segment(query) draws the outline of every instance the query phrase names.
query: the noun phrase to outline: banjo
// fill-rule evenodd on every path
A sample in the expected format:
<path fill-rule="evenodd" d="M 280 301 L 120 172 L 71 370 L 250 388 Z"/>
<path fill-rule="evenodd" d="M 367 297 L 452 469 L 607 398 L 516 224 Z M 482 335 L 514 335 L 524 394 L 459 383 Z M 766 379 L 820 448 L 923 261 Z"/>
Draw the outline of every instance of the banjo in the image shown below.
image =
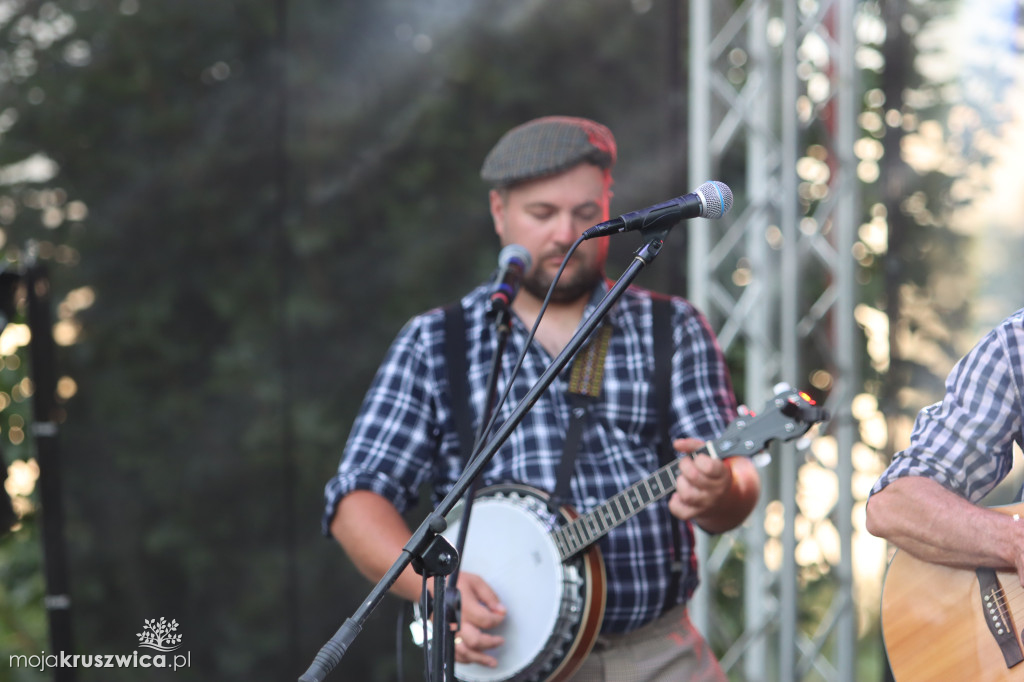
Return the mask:
<path fill-rule="evenodd" d="M 605 567 L 596 541 L 650 504 L 671 494 L 676 489 L 676 464 L 668 464 L 583 515 L 565 505 L 553 513 L 548 506 L 549 493 L 523 484 L 502 484 L 481 488 L 473 501 L 472 518 L 461 557 L 462 569 L 484 576 L 508 609 L 503 623 L 488 632 L 504 638 L 504 644 L 493 652 L 499 662 L 496 669 L 474 663 L 455 663 L 455 677 L 462 682 L 556 682 L 572 676 L 593 648 L 603 619 L 606 596 Z M 759 415 L 745 414 L 731 423 L 720 438 L 706 443 L 699 451 L 718 458 L 758 455 L 771 441 L 790 441 L 806 433 L 814 424 L 829 418 L 805 393 L 787 390 L 779 392 Z M 462 502 L 450 510 L 445 537 L 452 541 L 457 537 L 464 507 Z M 419 618 L 410 625 L 416 644 L 422 644 L 424 626 Z"/>

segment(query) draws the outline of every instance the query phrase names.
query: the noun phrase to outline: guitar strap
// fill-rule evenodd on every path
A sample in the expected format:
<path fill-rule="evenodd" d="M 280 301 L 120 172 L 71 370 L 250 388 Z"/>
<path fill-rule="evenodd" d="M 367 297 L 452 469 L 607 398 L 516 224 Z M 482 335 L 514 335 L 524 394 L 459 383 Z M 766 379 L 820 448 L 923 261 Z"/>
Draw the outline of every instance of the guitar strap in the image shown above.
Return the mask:
<path fill-rule="evenodd" d="M 612 332 L 611 325 L 602 324 L 585 347 L 578 355 L 572 366 L 567 394 L 570 407 L 570 420 L 564 443 L 562 456 L 557 474 L 555 491 L 548 501 L 549 509 L 554 513 L 566 501 L 571 498 L 570 483 L 582 437 L 582 432 L 590 407 L 600 396 L 604 370 L 604 364 Z"/>
<path fill-rule="evenodd" d="M 588 345 L 578 356 L 571 371 L 568 394 L 570 405 L 570 423 L 556 480 L 556 487 L 549 503 L 553 512 L 557 510 L 560 501 L 569 499 L 570 482 L 589 406 L 599 397 L 604 368 L 604 361 L 611 335 L 611 327 L 605 323 L 595 334 Z M 464 463 L 468 465 L 474 443 L 473 412 L 469 400 L 469 387 L 466 354 L 465 314 L 459 301 L 445 307 L 445 352 L 453 416 Z M 654 356 L 654 386 L 659 434 L 658 448 L 659 468 L 669 464 L 677 458 L 669 432 L 671 395 L 672 327 L 672 305 L 667 297 L 653 295 L 652 302 Z M 673 522 L 673 557 L 670 586 L 666 598 L 665 611 L 678 602 L 682 571 L 682 539 L 679 523 Z"/>

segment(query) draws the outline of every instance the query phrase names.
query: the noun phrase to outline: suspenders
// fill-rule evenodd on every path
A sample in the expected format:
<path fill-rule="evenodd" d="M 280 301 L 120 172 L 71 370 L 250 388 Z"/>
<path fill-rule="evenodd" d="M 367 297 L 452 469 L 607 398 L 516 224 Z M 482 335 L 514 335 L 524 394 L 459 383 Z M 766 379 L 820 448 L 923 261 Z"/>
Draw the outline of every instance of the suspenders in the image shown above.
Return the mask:
<path fill-rule="evenodd" d="M 445 307 L 445 341 L 446 365 L 454 419 L 464 465 L 468 465 L 475 442 L 475 432 L 473 424 L 473 412 L 470 402 L 466 349 L 465 318 L 460 302 Z"/>
<path fill-rule="evenodd" d="M 595 333 L 590 343 L 581 350 L 571 370 L 569 391 L 570 411 L 570 426 L 565 439 L 563 454 L 556 479 L 556 488 L 549 503 L 555 508 L 569 499 L 570 482 L 589 406 L 599 395 L 605 355 L 611 334 L 611 327 L 603 324 Z M 474 443 L 473 412 L 470 403 L 466 351 L 466 329 L 464 311 L 458 301 L 444 308 L 446 364 L 451 394 L 453 415 L 464 462 L 468 463 Z M 672 327 L 672 307 L 669 298 L 654 294 L 652 298 L 654 356 L 654 392 L 658 417 L 659 439 L 657 447 L 660 467 L 677 459 L 668 430 L 671 420 L 671 365 L 673 350 Z M 671 581 L 664 609 L 677 604 L 682 572 L 682 542 L 680 524 L 673 517 L 673 560 L 671 568 Z"/>
<path fill-rule="evenodd" d="M 677 455 L 673 447 L 669 429 L 671 421 L 671 384 L 673 345 L 672 328 L 672 307 L 669 299 L 655 295 L 652 301 L 652 316 L 655 365 L 654 383 L 658 418 L 659 435 L 658 448 L 659 462 L 662 467 L 676 460 Z M 671 578 L 663 611 L 677 604 L 680 592 L 683 566 L 682 553 L 682 540 L 680 522 L 670 515 L 673 537 L 673 560 L 671 566 Z"/>

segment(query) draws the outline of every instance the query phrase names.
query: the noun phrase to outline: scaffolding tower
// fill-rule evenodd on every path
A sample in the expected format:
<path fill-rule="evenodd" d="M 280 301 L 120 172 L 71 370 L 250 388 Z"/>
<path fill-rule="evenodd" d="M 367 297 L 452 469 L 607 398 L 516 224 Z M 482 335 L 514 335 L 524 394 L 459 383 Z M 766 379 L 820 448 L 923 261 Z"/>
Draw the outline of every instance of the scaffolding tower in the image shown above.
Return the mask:
<path fill-rule="evenodd" d="M 699 548 L 703 584 L 714 586 L 728 561 L 742 561 L 742 632 L 737 634 L 713 606 L 715 589 L 699 589 L 690 610 L 696 625 L 723 654 L 721 661 L 732 680 L 854 680 L 858 645 L 851 554 L 853 530 L 852 450 L 860 435 L 850 405 L 861 389 L 857 327 L 853 319 L 856 302 L 856 264 L 851 251 L 861 219 L 855 150 L 860 97 L 855 58 L 855 0 L 749 0 L 738 5 L 689 0 L 688 173 L 691 183 L 739 169 L 740 178 L 723 177 L 737 196 L 732 213 L 721 221 L 691 221 L 688 225 L 687 291 L 689 299 L 707 314 L 728 357 L 742 357 L 742 370 L 734 376 L 745 403 L 755 409 L 767 402 L 779 381 L 800 389 L 813 382 L 832 416 L 825 428 L 835 457 L 820 457 L 816 448 L 787 445 L 772 449 L 772 461 L 763 471 L 761 504 L 743 528 L 720 538 L 702 538 Z M 814 524 L 829 524 L 838 544 L 838 558 L 818 580 L 826 582 L 829 606 L 812 625 L 800 621 L 805 598 L 797 543 L 813 541 Z M 839 486 L 824 515 L 809 519 L 801 508 L 800 471 L 808 465 L 831 472 Z"/>

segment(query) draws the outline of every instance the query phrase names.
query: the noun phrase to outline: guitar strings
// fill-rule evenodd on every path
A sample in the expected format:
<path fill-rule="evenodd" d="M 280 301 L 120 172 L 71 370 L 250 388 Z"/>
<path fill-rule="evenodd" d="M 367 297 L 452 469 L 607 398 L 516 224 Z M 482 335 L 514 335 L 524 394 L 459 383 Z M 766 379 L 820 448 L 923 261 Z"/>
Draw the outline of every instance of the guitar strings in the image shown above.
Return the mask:
<path fill-rule="evenodd" d="M 1024 598 L 1024 589 L 1015 581 L 1013 585 L 1009 587 L 1001 587 L 997 591 L 997 595 L 1003 599 L 1004 603 L 1017 602 Z"/>
<path fill-rule="evenodd" d="M 1012 631 L 1017 629 L 1016 623 L 1013 620 L 1013 610 L 1011 600 L 1015 597 L 1019 597 L 1024 595 L 1024 590 L 1019 589 L 1020 587 L 1019 582 L 1015 580 L 1010 585 L 1016 584 L 1018 589 L 1014 590 L 1012 586 L 1004 588 L 997 574 L 997 587 L 993 590 L 996 606 L 1001 614 L 1006 613 Z M 982 602 L 983 611 L 991 608 L 985 604 L 984 595 Z M 984 616 L 985 620 L 988 621 L 988 616 Z"/>
<path fill-rule="evenodd" d="M 1009 612 L 1011 617 L 1016 609 L 1024 603 L 1024 589 L 1016 578 L 1016 574 L 1009 573 L 1005 574 L 1007 584 L 1003 584 L 1002 580 L 998 583 L 999 587 L 995 590 L 995 596 L 999 607 Z"/>

